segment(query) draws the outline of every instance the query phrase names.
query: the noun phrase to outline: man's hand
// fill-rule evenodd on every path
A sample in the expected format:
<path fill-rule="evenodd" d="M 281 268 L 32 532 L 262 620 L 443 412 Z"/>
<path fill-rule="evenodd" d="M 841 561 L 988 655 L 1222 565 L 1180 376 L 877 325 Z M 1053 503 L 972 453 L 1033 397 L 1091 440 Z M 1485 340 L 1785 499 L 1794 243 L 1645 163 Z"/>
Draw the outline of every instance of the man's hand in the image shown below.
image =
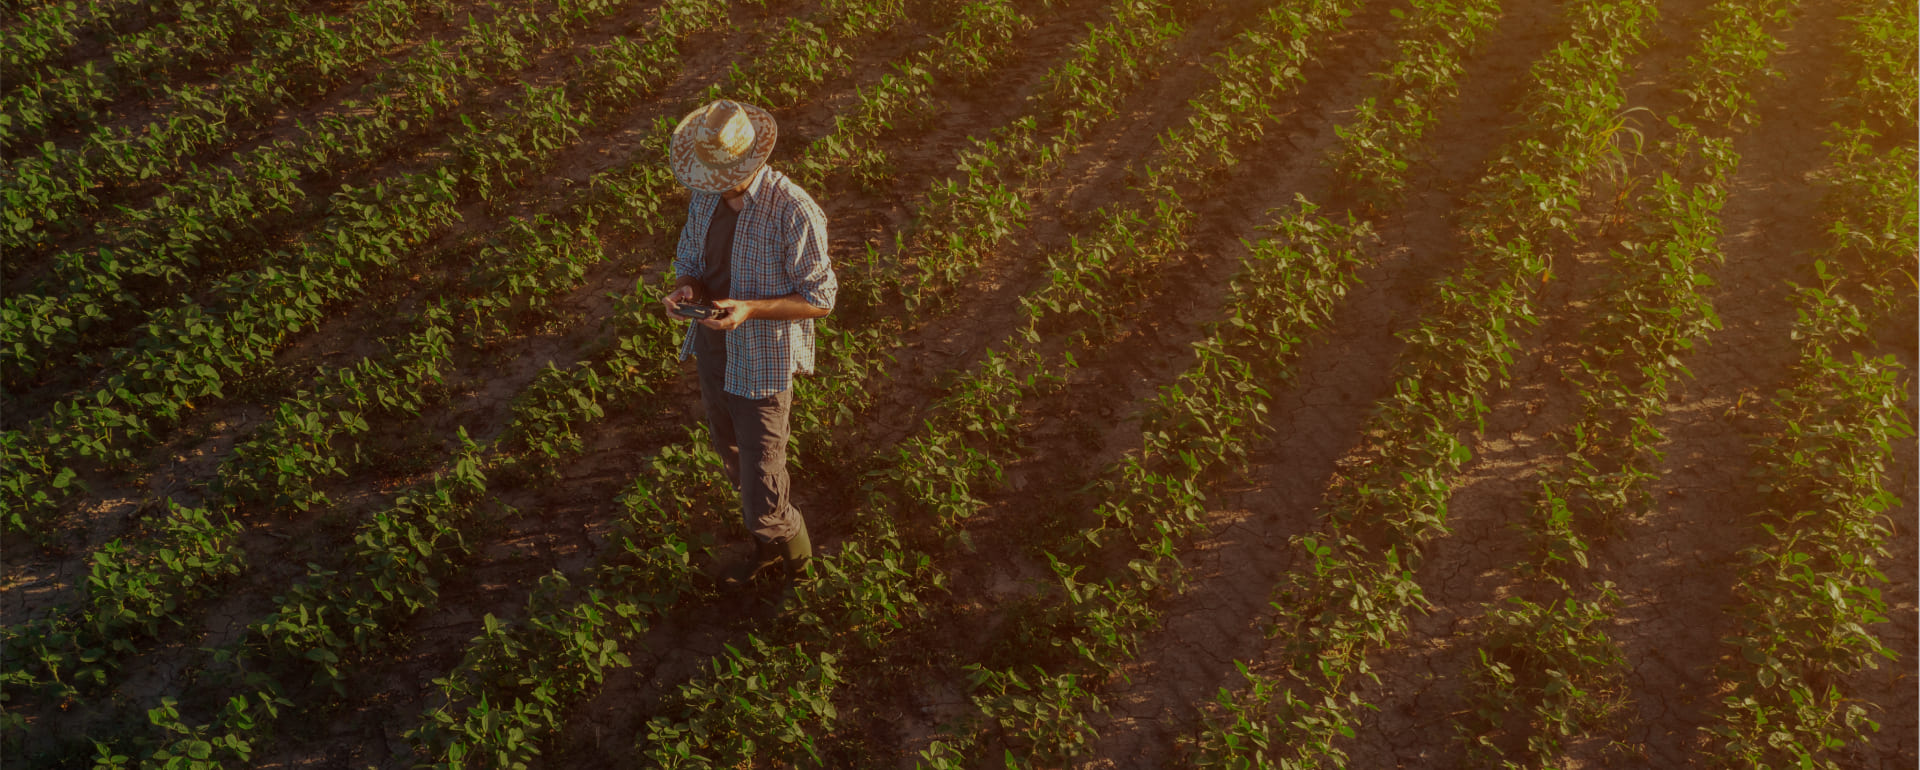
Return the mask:
<path fill-rule="evenodd" d="M 697 323 L 717 331 L 726 331 L 737 327 L 753 315 L 753 301 L 729 299 L 714 299 L 711 304 L 725 314 L 713 319 L 698 319 Z"/>
<path fill-rule="evenodd" d="M 691 301 L 696 297 L 692 284 L 683 283 L 671 293 L 665 296 L 661 301 L 670 318 L 681 320 L 689 320 L 679 314 L 679 307 L 680 303 Z"/>

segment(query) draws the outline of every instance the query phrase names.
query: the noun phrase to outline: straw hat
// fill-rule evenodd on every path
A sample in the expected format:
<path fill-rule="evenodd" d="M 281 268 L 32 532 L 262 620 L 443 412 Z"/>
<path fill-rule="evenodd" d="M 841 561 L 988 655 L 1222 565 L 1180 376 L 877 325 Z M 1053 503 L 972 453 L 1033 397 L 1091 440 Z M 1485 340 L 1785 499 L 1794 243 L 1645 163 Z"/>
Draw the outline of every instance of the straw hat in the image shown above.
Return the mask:
<path fill-rule="evenodd" d="M 761 108 L 728 100 L 719 100 L 691 112 L 676 127 L 671 140 L 669 156 L 670 166 L 677 180 L 690 189 L 711 193 L 723 192 L 747 179 L 767 161 L 775 144 L 777 128 L 773 117 Z"/>

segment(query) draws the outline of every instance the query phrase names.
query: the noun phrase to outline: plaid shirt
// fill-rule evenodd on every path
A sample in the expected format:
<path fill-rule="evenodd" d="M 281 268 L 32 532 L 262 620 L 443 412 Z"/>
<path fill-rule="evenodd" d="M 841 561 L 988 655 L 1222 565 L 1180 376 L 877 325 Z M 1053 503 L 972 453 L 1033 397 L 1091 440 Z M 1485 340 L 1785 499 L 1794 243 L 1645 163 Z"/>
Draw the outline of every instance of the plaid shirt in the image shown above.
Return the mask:
<path fill-rule="evenodd" d="M 749 187 L 737 222 L 731 253 L 731 298 L 745 300 L 775 298 L 796 293 L 814 307 L 833 309 L 838 283 L 828 258 L 825 215 L 812 198 L 784 175 L 768 167 Z M 763 398 L 789 389 L 793 372 L 812 373 L 815 359 L 814 321 L 749 319 L 725 333 L 728 357 L 724 391 L 748 398 Z M 678 277 L 697 278 L 703 273 L 704 246 L 714 207 L 722 202 L 720 194 L 692 192 L 687 221 L 682 230 L 673 264 Z M 690 323 L 680 351 L 680 361 L 694 354 L 694 325 Z"/>

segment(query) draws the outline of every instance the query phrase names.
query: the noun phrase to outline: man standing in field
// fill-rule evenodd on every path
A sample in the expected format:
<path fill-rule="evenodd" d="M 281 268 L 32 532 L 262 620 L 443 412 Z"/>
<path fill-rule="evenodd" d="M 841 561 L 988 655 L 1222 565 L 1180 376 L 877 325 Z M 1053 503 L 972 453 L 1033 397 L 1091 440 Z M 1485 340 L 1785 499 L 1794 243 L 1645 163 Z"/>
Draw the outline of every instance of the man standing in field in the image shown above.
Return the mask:
<path fill-rule="evenodd" d="M 767 566 L 782 562 L 790 582 L 812 554 L 805 520 L 791 502 L 786 459 L 794 372 L 811 373 L 816 347 L 812 319 L 826 316 L 833 308 L 838 285 L 827 255 L 826 220 L 815 200 L 783 174 L 766 166 L 776 140 L 776 124 L 766 110 L 722 99 L 687 114 L 673 133 L 668 160 L 677 179 L 693 193 L 675 256 L 676 289 L 661 301 L 671 317 L 693 319 L 679 357 L 694 356 L 712 440 L 740 494 L 743 519 L 754 541 L 753 554 L 721 572 L 723 584 L 742 585 Z"/>

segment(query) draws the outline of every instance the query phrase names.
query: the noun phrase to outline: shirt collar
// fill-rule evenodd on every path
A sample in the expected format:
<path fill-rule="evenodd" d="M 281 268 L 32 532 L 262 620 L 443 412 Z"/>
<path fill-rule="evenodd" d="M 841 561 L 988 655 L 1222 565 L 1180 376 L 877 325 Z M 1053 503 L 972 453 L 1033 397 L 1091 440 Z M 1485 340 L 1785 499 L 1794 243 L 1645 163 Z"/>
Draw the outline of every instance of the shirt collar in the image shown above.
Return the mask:
<path fill-rule="evenodd" d="M 755 173 L 754 178 L 743 195 L 745 203 L 742 207 L 743 211 L 747 206 L 751 206 L 763 191 L 769 177 L 774 171 L 769 167 L 764 167 Z M 712 200 L 718 205 L 724 205 L 726 196 L 722 193 L 702 193 L 706 195 L 710 195 Z"/>
<path fill-rule="evenodd" d="M 771 168 L 763 165 L 761 169 L 755 172 L 753 180 L 749 185 L 743 197 L 749 205 L 756 199 L 765 184 L 768 177 L 772 172 Z"/>

